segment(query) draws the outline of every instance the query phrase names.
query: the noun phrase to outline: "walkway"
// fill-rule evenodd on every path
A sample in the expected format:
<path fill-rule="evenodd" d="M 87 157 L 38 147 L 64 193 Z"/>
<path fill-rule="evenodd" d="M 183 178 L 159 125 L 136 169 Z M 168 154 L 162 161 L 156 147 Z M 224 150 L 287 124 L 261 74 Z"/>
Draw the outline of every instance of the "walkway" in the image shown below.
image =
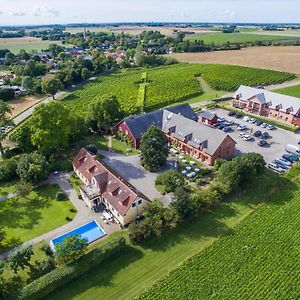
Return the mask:
<path fill-rule="evenodd" d="M 91 221 L 96 220 L 108 235 L 120 229 L 119 225 L 113 223 L 109 224 L 105 224 L 101 218 L 101 214 L 92 212 L 87 206 L 84 201 L 79 199 L 76 192 L 70 184 L 68 180 L 70 173 L 63 172 L 57 175 L 52 175 L 45 181 L 41 184 L 58 184 L 63 191 L 76 209 L 77 213 L 74 219 L 70 222 L 62 226 L 44 234 L 33 239 L 19 246 L 0 255 L 0 260 L 8 257 L 11 252 L 24 247 L 31 245 L 33 245 L 45 240 L 49 242 L 51 240 L 56 237 L 72 230 L 82 225 Z"/>

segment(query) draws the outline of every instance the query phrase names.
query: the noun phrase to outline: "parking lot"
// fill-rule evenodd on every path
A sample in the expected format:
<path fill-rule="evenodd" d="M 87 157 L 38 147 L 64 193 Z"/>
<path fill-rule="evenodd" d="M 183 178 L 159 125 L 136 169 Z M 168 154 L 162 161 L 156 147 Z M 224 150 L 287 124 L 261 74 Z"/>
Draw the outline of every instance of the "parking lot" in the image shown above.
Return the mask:
<path fill-rule="evenodd" d="M 236 147 L 239 155 L 240 154 L 252 152 L 260 153 L 268 163 L 281 156 L 285 153 L 285 145 L 290 144 L 297 145 L 300 139 L 299 133 L 293 133 L 289 131 L 278 128 L 271 130 L 266 129 L 251 123 L 244 121 L 242 117 L 238 119 L 233 116 L 228 116 L 228 111 L 221 109 L 211 109 L 210 111 L 217 114 L 219 117 L 223 117 L 227 120 L 233 120 L 236 124 L 231 125 L 232 131 L 228 133 L 237 143 Z M 243 131 L 245 134 L 252 135 L 255 131 L 260 130 L 262 133 L 267 132 L 271 137 L 267 139 L 268 145 L 262 147 L 258 146 L 258 142 L 260 141 L 261 137 L 254 137 L 252 140 L 248 141 L 243 140 L 240 136 L 241 131 L 237 130 L 238 124 L 247 126 L 248 130 Z"/>

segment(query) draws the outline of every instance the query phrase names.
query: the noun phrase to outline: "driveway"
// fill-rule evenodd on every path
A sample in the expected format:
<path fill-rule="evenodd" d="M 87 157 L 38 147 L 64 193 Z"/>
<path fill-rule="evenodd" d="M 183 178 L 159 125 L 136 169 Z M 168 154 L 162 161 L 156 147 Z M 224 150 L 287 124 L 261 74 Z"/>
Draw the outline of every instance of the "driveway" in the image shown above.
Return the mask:
<path fill-rule="evenodd" d="M 106 157 L 103 160 L 104 162 L 118 173 L 138 190 L 150 199 L 158 198 L 162 197 L 161 193 L 155 188 L 155 182 L 156 178 L 159 173 L 171 168 L 172 161 L 169 160 L 166 168 L 165 168 L 159 172 L 150 172 L 145 170 L 140 164 L 140 159 L 138 155 L 128 156 L 112 152 L 100 150 L 98 151 Z"/>
<path fill-rule="evenodd" d="M 245 121 L 241 118 L 242 119 L 237 119 L 233 117 L 230 117 L 227 115 L 228 111 L 221 109 L 213 109 L 212 111 L 218 115 L 218 116 L 233 120 L 236 123 L 245 125 L 250 129 L 244 133 L 251 135 L 251 128 L 253 133 L 257 130 L 264 132 L 268 132 L 272 138 L 268 139 L 269 147 L 261 147 L 257 145 L 260 138 L 255 138 L 251 141 L 245 141 L 239 137 L 240 131 L 236 131 L 237 125 L 232 126 L 233 131 L 228 134 L 238 143 L 236 147 L 240 155 L 241 154 L 251 152 L 256 152 L 261 154 L 267 162 L 269 162 L 281 156 L 285 153 L 285 148 L 286 144 L 292 144 L 296 145 L 300 139 L 299 133 L 296 134 L 286 130 L 278 128 L 274 130 L 269 130 L 262 128 L 258 126 Z"/>

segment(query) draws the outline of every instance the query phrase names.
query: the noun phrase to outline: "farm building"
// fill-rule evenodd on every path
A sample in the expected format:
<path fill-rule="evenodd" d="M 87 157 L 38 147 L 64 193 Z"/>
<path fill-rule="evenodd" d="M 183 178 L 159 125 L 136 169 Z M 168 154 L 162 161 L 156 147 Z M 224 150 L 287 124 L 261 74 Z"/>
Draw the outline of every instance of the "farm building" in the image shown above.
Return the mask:
<path fill-rule="evenodd" d="M 104 206 L 112 215 L 117 222 L 123 226 L 135 220 L 142 215 L 144 208 L 148 205 L 150 200 L 145 196 L 138 192 L 136 189 L 103 163 L 98 160 L 95 155 L 93 155 L 85 149 L 82 148 L 73 160 L 73 168 L 78 177 L 79 177 L 84 184 L 80 187 L 80 191 L 82 198 L 91 210 L 100 206 Z"/>
<path fill-rule="evenodd" d="M 126 135 L 130 138 L 135 149 L 138 149 L 140 144 L 140 140 L 142 136 L 148 129 L 152 125 L 154 125 L 161 129 L 162 127 L 163 110 L 157 110 L 152 112 L 131 117 L 125 118 L 115 126 L 115 131 L 121 132 Z M 167 108 L 169 111 L 183 116 L 188 119 L 195 120 L 193 121 L 198 121 L 198 116 L 188 104 L 185 104 Z"/>
<path fill-rule="evenodd" d="M 247 112 L 263 116 L 269 117 L 275 120 L 295 125 L 300 126 L 300 99 L 295 97 L 288 96 L 272 92 L 261 89 L 258 89 L 246 86 L 241 86 L 235 93 L 231 104 L 236 108 L 244 109 Z"/>
<path fill-rule="evenodd" d="M 172 112 L 168 110 L 164 110 L 163 115 L 162 130 L 170 143 L 192 157 L 193 157 L 209 165 L 214 165 L 216 158 L 225 159 L 229 159 L 235 155 L 235 148 L 236 142 L 228 135 L 223 132 L 209 126 L 196 122 L 181 115 Z"/>
<path fill-rule="evenodd" d="M 209 125 L 215 125 L 213 124 L 217 123 L 218 117 L 217 115 L 212 113 L 208 111 L 201 111 L 198 116 L 199 116 L 199 122 Z"/>

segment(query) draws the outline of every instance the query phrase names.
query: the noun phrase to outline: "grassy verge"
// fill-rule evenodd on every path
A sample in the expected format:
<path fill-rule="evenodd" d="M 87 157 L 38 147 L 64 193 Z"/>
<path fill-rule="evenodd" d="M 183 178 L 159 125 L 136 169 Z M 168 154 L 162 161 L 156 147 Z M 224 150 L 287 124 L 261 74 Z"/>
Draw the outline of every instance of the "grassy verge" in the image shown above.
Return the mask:
<path fill-rule="evenodd" d="M 24 197 L 19 196 L 0 202 L 0 226 L 4 231 L 5 235 L 4 239 L 0 242 L 0 252 L 3 252 L 19 245 L 35 237 L 39 236 L 64 224 L 67 223 L 66 217 L 73 218 L 76 214 L 70 210 L 74 209 L 69 200 L 60 201 L 56 200 L 55 196 L 58 191 L 60 191 L 59 187 L 54 185 L 44 185 L 30 192 L 28 196 Z"/>
<path fill-rule="evenodd" d="M 3 196 L 13 193 L 16 191 L 15 186 L 17 182 L 15 179 L 14 181 L 10 181 L 5 183 L 1 183 L 0 188 L 0 197 Z"/>
<path fill-rule="evenodd" d="M 219 239 L 219 237 L 231 233 L 234 228 L 247 216 L 260 206 L 261 202 L 265 201 L 272 190 L 277 184 L 279 177 L 268 172 L 258 179 L 255 189 L 249 188 L 246 193 L 237 197 L 231 201 L 223 204 L 211 211 L 205 212 L 197 219 L 180 225 L 176 230 L 172 231 L 160 238 L 148 243 L 143 247 L 135 246 L 131 245 L 127 251 L 115 257 L 108 262 L 97 267 L 86 276 L 74 281 L 68 285 L 48 297 L 47 299 L 69 299 L 73 298 L 82 299 L 130 299 L 179 266 L 187 259 L 203 250 Z M 127 235 L 126 231 L 116 234 L 122 234 Z"/>
<path fill-rule="evenodd" d="M 290 96 L 295 97 L 296 97 L 300 98 L 300 85 L 296 85 L 296 86 L 289 87 L 275 90 L 272 92 L 274 92 Z M 298 79 L 299 81 L 299 78 Z M 300 99 L 299 100 L 300 102 Z"/>

